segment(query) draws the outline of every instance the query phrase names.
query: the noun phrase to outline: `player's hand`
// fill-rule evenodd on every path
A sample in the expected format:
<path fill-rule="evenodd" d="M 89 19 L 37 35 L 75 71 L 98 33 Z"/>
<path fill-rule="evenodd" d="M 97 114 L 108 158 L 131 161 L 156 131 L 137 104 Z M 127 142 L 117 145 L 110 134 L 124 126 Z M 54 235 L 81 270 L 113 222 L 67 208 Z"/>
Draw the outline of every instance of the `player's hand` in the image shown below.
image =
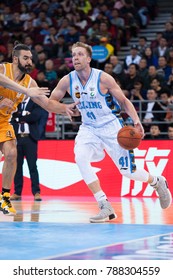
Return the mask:
<path fill-rule="evenodd" d="M 79 104 L 79 101 L 71 104 L 64 104 L 65 106 L 65 112 L 68 117 L 69 117 L 70 121 L 72 121 L 72 117 L 79 116 L 80 114 L 76 106 L 77 105 Z"/>
<path fill-rule="evenodd" d="M 38 97 L 44 95 L 44 96 L 46 95 L 50 95 L 50 90 L 46 87 L 38 88 L 40 87 L 29 87 L 31 88 L 27 88 L 26 95 L 30 97 Z"/>
<path fill-rule="evenodd" d="M 141 123 L 139 122 L 137 123 L 135 123 L 134 126 L 137 130 L 138 128 L 138 130 L 141 134 L 141 138 L 143 139 L 145 135 L 144 129 Z"/>
<path fill-rule="evenodd" d="M 14 103 L 13 101 L 7 98 L 3 98 L 0 102 L 0 109 L 6 107 L 10 109 L 13 107 Z"/>

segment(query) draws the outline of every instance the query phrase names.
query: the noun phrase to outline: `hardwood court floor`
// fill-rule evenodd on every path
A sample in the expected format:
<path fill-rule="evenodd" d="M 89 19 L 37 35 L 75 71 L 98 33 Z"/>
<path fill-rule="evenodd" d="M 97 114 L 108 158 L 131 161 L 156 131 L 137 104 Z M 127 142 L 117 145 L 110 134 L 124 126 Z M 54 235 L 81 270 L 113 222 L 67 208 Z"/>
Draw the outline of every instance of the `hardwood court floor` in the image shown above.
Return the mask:
<path fill-rule="evenodd" d="M 43 197 L 42 202 L 34 202 L 32 197 L 23 197 L 22 201 L 14 201 L 13 204 L 17 211 L 16 217 L 5 216 L 0 212 L 0 225 L 1 247 L 3 254 L 0 255 L 0 259 L 9 260 L 60 259 L 76 260 L 79 259 L 88 260 L 119 259 L 144 259 L 149 260 L 156 259 L 158 260 L 173 259 L 173 203 L 169 209 L 163 210 L 160 207 L 158 198 L 111 198 L 110 200 L 118 217 L 114 220 L 108 223 L 100 224 L 93 224 L 89 223 L 89 217 L 95 214 L 98 210 L 96 202 L 92 199 L 87 197 L 53 197 Z"/>

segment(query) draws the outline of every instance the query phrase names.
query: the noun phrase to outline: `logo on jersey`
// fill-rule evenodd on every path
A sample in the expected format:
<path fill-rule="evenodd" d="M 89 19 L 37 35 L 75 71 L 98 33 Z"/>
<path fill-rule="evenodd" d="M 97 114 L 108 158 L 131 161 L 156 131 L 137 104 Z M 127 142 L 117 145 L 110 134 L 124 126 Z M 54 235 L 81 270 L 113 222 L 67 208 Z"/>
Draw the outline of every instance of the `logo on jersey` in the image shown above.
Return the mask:
<path fill-rule="evenodd" d="M 8 137 L 12 138 L 12 134 L 11 131 L 7 131 L 6 133 L 6 137 Z"/>
<path fill-rule="evenodd" d="M 91 88 L 93 87 L 89 88 L 90 92 L 90 97 L 92 98 L 96 98 L 95 88 Z"/>
<path fill-rule="evenodd" d="M 76 98 L 80 99 L 81 95 L 80 96 L 80 92 L 76 92 L 75 95 Z"/>

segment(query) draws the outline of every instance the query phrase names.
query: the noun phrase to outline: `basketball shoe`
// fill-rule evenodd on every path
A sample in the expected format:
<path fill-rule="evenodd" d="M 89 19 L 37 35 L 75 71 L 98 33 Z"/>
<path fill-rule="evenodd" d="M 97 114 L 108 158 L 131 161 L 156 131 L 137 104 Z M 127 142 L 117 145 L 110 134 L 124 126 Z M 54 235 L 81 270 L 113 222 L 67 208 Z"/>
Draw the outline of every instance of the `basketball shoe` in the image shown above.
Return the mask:
<path fill-rule="evenodd" d="M 4 212 L 2 213 L 9 216 L 13 216 L 16 215 L 16 211 L 13 207 L 10 201 L 10 193 L 6 192 L 2 195 L 1 193 L 0 196 L 0 211 Z"/>
<path fill-rule="evenodd" d="M 100 223 L 104 222 L 117 218 L 116 213 L 115 215 L 114 210 L 111 205 L 107 200 L 102 200 L 98 202 L 99 208 L 100 208 L 100 212 L 96 215 L 90 218 L 90 222 L 93 223 Z"/>
<path fill-rule="evenodd" d="M 172 197 L 170 192 L 168 188 L 168 184 L 165 178 L 166 177 L 160 176 L 157 177 L 157 182 L 155 186 L 152 185 L 158 194 L 160 202 L 161 208 L 164 209 L 168 208 L 171 205 L 172 201 Z"/>

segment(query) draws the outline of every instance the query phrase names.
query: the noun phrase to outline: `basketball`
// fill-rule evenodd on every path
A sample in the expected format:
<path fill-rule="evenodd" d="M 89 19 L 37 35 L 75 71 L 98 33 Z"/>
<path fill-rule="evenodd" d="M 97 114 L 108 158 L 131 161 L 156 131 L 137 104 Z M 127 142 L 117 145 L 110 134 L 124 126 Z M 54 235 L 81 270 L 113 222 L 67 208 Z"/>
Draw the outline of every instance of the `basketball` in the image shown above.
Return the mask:
<path fill-rule="evenodd" d="M 141 141 L 141 135 L 139 131 L 134 127 L 129 125 L 130 126 L 125 126 L 120 129 L 117 136 L 117 140 L 120 146 L 125 149 L 128 150 L 132 150 L 138 147 Z"/>

